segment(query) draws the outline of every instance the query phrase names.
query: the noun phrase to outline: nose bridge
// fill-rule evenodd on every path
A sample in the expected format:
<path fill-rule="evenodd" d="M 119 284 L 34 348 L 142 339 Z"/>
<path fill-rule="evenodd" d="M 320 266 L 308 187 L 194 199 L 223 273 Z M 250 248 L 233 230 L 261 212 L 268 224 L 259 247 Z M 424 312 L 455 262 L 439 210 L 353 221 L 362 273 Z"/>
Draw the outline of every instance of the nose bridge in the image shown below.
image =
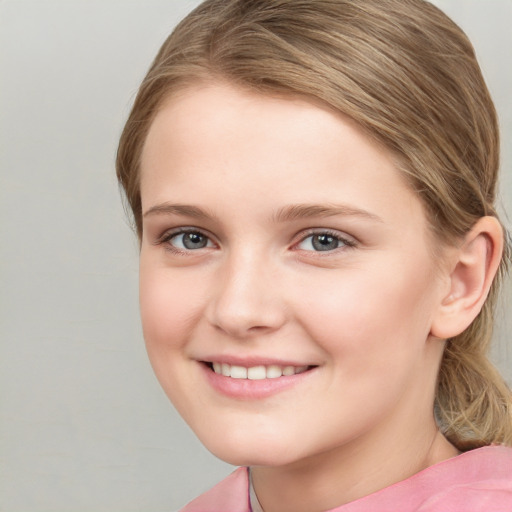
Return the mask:
<path fill-rule="evenodd" d="M 244 248 L 240 250 L 234 250 L 227 256 L 218 274 L 210 306 L 210 322 L 217 328 L 235 337 L 242 338 L 253 334 L 273 331 L 281 326 L 285 319 L 283 302 L 280 296 L 276 270 L 272 266 L 271 259 L 263 252 L 248 248 Z"/>

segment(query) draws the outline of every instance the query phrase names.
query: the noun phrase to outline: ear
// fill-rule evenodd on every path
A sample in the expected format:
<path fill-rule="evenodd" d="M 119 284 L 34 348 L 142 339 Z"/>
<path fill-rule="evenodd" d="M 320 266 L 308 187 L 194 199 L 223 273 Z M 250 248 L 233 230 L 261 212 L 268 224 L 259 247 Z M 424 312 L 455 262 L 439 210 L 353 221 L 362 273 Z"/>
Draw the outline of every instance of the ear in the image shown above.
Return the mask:
<path fill-rule="evenodd" d="M 503 230 L 498 220 L 494 217 L 487 216 L 479 219 L 469 233 L 465 236 L 461 245 L 454 250 L 453 256 L 450 260 L 452 270 L 449 277 L 449 292 L 444 296 L 431 325 L 431 335 L 442 339 L 446 339 L 456 336 L 465 330 L 479 313 L 487 297 L 493 280 L 501 261 L 503 249 Z"/>

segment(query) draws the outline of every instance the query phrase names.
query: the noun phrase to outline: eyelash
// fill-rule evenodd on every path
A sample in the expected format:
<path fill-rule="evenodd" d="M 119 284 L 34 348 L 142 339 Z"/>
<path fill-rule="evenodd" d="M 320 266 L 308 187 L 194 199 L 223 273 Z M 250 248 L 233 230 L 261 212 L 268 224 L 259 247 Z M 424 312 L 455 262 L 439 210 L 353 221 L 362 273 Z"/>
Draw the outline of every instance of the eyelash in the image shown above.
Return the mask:
<path fill-rule="evenodd" d="M 180 235 L 192 234 L 196 234 L 206 238 L 208 243 L 212 243 L 212 237 L 206 233 L 196 228 L 190 227 L 186 227 L 182 228 L 179 228 L 175 230 L 165 232 L 160 238 L 156 240 L 155 245 L 164 245 L 165 249 L 175 254 L 189 256 L 195 249 L 181 249 L 171 244 L 171 240 L 176 237 Z"/>
<path fill-rule="evenodd" d="M 326 256 L 340 250 L 346 250 L 355 247 L 357 244 L 355 240 L 346 236 L 342 236 L 339 232 L 327 229 L 311 229 L 305 233 L 301 233 L 299 240 L 293 243 L 294 250 L 303 251 L 309 253 L 315 253 L 319 256 Z M 181 249 L 171 244 L 172 239 L 181 235 L 192 234 L 196 234 L 206 238 L 208 244 L 214 244 L 211 236 L 199 229 L 191 227 L 184 227 L 163 234 L 160 238 L 156 240 L 155 245 L 165 245 L 165 249 L 175 254 L 189 256 L 194 252 L 203 248 L 194 249 Z M 339 246 L 330 250 L 320 251 L 301 249 L 297 247 L 309 238 L 322 235 L 330 237 L 338 241 Z M 204 248 L 212 248 L 207 245 Z"/>
<path fill-rule="evenodd" d="M 300 244 L 304 243 L 308 238 L 312 238 L 316 236 L 327 236 L 337 240 L 340 245 L 333 249 L 324 251 L 304 250 L 304 252 L 309 252 L 314 253 L 318 256 L 327 256 L 339 250 L 347 250 L 353 248 L 357 245 L 356 241 L 352 238 L 341 234 L 339 232 L 327 229 L 312 229 L 305 233 L 301 233 L 299 242 L 294 243 L 294 247 L 296 247 Z M 300 248 L 295 250 L 301 250 Z"/>

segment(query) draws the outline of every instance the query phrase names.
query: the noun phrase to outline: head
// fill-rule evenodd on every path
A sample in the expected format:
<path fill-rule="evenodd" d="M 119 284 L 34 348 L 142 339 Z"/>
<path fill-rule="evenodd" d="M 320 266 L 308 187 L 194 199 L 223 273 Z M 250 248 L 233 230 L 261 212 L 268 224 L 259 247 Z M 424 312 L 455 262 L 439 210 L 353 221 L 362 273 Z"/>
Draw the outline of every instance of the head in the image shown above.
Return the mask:
<path fill-rule="evenodd" d="M 443 248 L 458 247 L 482 217 L 497 217 L 494 207 L 499 159 L 499 145 L 496 113 L 470 43 L 462 31 L 438 9 L 423 0 L 271 0 L 207 0 L 181 22 L 162 47 L 142 84 L 120 141 L 116 170 L 132 211 L 139 239 L 143 234 L 140 185 L 142 156 L 148 133 L 157 115 L 170 99 L 201 84 L 227 83 L 236 88 L 267 97 L 306 98 L 351 120 L 365 136 L 389 153 L 402 180 L 421 202 L 431 238 L 433 255 L 442 258 Z M 491 336 L 493 309 L 499 282 L 504 273 L 509 252 L 506 246 L 503 258 L 487 299 L 475 319 L 459 332 L 449 332 L 437 384 L 436 407 L 441 429 L 460 450 L 496 442 L 511 442 L 510 419 L 510 399 L 506 387 L 493 370 L 485 356 Z"/>

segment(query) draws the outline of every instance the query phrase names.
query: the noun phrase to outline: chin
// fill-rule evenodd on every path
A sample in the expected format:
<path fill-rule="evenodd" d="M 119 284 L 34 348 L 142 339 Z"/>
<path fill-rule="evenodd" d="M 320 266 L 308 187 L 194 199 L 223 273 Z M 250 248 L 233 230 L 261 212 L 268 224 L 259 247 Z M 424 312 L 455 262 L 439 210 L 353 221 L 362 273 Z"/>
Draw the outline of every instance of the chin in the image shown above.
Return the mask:
<path fill-rule="evenodd" d="M 226 463 L 236 466 L 254 466 L 277 467 L 288 465 L 298 460 L 290 455 L 286 456 L 280 453 L 272 452 L 272 450 L 262 450 L 252 447 L 248 449 L 239 448 L 235 449 L 223 446 L 211 449 L 206 446 L 212 454 Z"/>
<path fill-rule="evenodd" d="M 269 439 L 262 436 L 254 435 L 232 435 L 232 431 L 226 430 L 224 434 L 213 436 L 212 435 L 202 436 L 200 432 L 196 432 L 200 440 L 204 445 L 213 455 L 227 463 L 237 466 L 281 466 L 289 464 L 300 458 L 300 455 L 289 449 L 283 439 Z"/>

